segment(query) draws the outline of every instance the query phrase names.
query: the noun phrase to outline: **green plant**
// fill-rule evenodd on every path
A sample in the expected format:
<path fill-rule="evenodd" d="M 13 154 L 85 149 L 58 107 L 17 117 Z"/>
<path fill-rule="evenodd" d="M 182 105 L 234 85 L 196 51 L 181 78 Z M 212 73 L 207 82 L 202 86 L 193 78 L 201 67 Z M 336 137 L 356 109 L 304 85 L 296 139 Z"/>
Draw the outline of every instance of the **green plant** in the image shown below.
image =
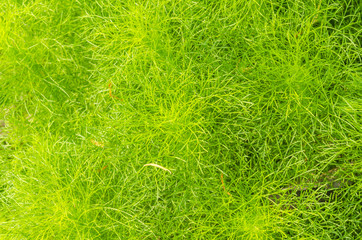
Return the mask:
<path fill-rule="evenodd" d="M 23 1 L 8 0 L 0 2 L 0 119 L 6 122 L 0 129 L 0 239 L 357 239 L 361 223 L 361 120 L 361 7 L 356 1 L 330 0 L 290 1 L 237 1 L 231 0 L 205 1 L 131 1 L 41 0 Z M 313 182 L 326 174 L 341 181 L 354 183 L 345 187 L 335 188 L 331 197 L 325 187 L 313 187 L 297 196 L 295 191 L 282 195 L 289 186 L 298 187 L 301 182 Z M 268 197 L 274 194 L 281 196 L 277 204 L 273 204 Z M 156 164 L 170 170 L 149 166 L 144 164 Z"/>

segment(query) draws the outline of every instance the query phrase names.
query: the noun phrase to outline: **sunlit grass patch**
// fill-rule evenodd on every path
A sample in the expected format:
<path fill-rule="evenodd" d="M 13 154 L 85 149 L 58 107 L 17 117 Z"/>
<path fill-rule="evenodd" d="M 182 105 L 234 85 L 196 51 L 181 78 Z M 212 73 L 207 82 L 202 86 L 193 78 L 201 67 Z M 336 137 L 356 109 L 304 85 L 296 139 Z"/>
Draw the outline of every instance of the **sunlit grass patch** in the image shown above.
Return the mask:
<path fill-rule="evenodd" d="M 360 222 L 361 150 L 361 79 L 360 6 L 353 1 L 190 1 L 186 0 L 174 1 L 42 1 L 9 1 L 0 2 L 0 237 L 7 239 L 357 239 Z"/>

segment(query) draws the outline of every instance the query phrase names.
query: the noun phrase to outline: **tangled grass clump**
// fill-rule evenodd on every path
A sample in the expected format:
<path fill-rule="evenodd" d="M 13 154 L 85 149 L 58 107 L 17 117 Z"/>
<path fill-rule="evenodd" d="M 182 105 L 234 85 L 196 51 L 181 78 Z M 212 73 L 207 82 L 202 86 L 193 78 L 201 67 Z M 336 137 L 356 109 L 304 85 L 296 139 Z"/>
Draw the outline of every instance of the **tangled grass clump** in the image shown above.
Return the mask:
<path fill-rule="evenodd" d="M 361 6 L 357 1 L 340 0 L 280 1 L 209 0 L 141 1 L 110 0 L 106 1 L 70 0 L 8 0 L 0 2 L 0 239 L 358 239 L 360 230 L 362 149 Z M 329 178 L 340 185 L 330 185 Z M 276 197 L 278 201 L 270 202 L 270 196 Z"/>

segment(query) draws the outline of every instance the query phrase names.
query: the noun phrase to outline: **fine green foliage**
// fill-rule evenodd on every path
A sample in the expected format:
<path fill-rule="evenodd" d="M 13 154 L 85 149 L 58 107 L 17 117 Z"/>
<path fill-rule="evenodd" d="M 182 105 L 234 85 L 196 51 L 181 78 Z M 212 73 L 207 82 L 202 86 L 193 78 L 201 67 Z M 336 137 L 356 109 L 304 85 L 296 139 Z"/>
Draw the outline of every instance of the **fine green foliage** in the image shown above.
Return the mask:
<path fill-rule="evenodd" d="M 361 38 L 362 34 L 361 3 L 354 0 L 142 0 L 1 0 L 0 5 L 0 239 L 299 239 L 358 239 L 361 230 L 362 106 Z M 332 178 L 340 184 L 333 189 L 327 187 Z M 278 201 L 272 202 L 269 196 L 278 196 Z M 303 184 L 310 184 L 298 193 Z"/>

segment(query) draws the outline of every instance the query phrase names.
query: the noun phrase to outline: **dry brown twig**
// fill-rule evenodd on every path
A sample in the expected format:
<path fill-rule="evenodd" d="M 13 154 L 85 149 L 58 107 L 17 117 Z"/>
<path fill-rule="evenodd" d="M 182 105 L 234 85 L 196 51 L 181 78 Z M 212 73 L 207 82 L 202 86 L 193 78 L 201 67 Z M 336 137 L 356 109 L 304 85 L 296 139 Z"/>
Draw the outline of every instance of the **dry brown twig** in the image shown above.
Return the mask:
<path fill-rule="evenodd" d="M 232 195 L 228 192 L 226 190 L 223 179 L 223 175 L 221 172 L 221 181 L 223 189 L 227 194 L 231 196 Z"/>

